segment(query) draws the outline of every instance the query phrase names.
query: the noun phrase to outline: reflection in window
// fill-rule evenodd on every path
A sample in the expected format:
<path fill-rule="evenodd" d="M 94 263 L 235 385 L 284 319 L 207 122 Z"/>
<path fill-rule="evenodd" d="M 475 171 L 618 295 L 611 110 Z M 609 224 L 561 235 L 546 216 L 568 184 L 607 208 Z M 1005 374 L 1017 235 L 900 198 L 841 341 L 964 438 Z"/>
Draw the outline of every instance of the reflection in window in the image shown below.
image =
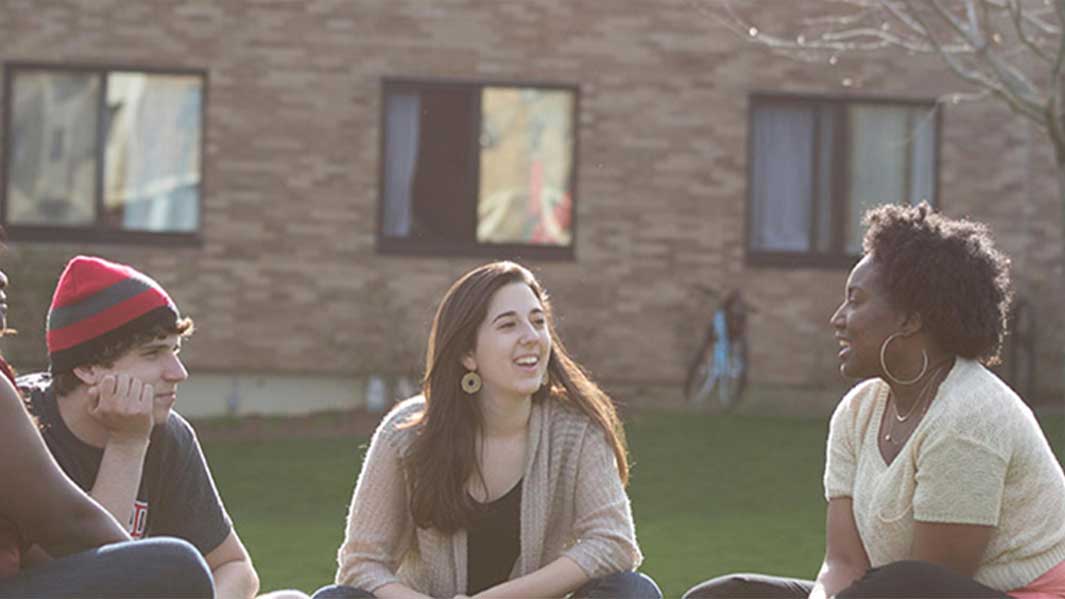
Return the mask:
<path fill-rule="evenodd" d="M 92 75 L 54 73 L 43 71 L 18 72 L 13 88 L 11 133 L 8 147 L 7 222 L 13 225 L 83 226 L 93 223 L 94 214 L 97 149 L 97 121 L 99 78 Z"/>
<path fill-rule="evenodd" d="M 199 217 L 203 76 L 197 75 L 146 73 L 100 69 L 21 68 L 11 67 L 12 110 L 8 126 L 12 132 L 7 149 L 9 174 L 6 195 L 6 223 L 10 226 L 53 226 L 112 230 L 189 233 L 199 229 Z"/>
<path fill-rule="evenodd" d="M 510 88 L 485 88 L 482 93 L 480 172 L 477 236 L 478 242 L 537 244 L 566 246 L 570 241 L 572 138 L 572 98 L 569 92 Z"/>
<path fill-rule="evenodd" d="M 109 75 L 107 105 L 110 119 L 107 141 L 104 184 L 105 221 L 116 228 L 156 231 L 194 231 L 197 227 L 197 213 L 200 178 L 200 137 L 201 91 L 199 78 L 123 73 Z"/>
<path fill-rule="evenodd" d="M 381 232 L 387 248 L 432 252 L 443 250 L 461 253 L 471 248 L 498 245 L 567 249 L 572 243 L 574 132 L 575 93 L 569 89 L 404 82 L 385 84 L 385 139 L 382 189 Z"/>

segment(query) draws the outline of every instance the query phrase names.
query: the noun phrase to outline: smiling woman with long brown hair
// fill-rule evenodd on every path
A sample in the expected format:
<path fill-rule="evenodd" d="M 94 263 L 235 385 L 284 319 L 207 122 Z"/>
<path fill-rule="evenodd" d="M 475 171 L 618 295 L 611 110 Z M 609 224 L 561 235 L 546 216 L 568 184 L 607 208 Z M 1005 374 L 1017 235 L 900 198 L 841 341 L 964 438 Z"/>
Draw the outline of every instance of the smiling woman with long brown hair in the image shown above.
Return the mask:
<path fill-rule="evenodd" d="M 568 355 L 556 333 L 548 297 L 530 271 L 513 262 L 496 262 L 474 269 L 455 282 L 442 300 L 431 327 L 422 395 L 400 404 L 385 418 L 372 439 L 351 503 L 345 540 L 339 551 L 336 584 L 319 590 L 314 597 L 508 597 L 559 597 L 572 593 L 581 597 L 661 597 L 655 583 L 634 570 L 641 561 L 625 485 L 629 473 L 624 434 L 611 400 Z"/>

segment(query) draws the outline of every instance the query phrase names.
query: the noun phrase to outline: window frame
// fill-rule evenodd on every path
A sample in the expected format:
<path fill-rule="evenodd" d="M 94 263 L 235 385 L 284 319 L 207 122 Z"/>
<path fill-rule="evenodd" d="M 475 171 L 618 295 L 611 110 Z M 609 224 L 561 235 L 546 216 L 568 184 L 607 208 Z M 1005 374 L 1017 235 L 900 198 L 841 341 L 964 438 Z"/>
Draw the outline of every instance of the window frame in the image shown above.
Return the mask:
<path fill-rule="evenodd" d="M 940 165 L 941 161 L 943 106 L 934 98 L 919 98 L 871 95 L 799 93 L 774 91 L 753 91 L 748 97 L 746 188 L 746 221 L 744 231 L 744 253 L 747 266 L 759 267 L 845 269 L 854 265 L 861 256 L 848 254 L 846 250 L 846 225 L 844 217 L 835 217 L 832 222 L 832 242 L 837 246 L 827 253 L 810 250 L 802 252 L 790 252 L 755 249 L 752 245 L 754 235 L 753 200 L 753 167 L 755 160 L 754 136 L 756 109 L 759 104 L 787 104 L 793 106 L 821 107 L 827 105 L 841 111 L 852 105 L 874 105 L 934 109 L 932 174 L 933 178 L 933 197 L 929 203 L 936 209 L 941 209 Z M 847 214 L 847 191 L 849 187 L 851 143 L 850 127 L 841 127 L 835 134 L 838 143 L 842 143 L 845 162 L 832 172 L 830 183 L 833 190 L 830 199 L 833 215 Z M 813 242 L 817 231 L 817 201 L 811 201 L 809 209 L 812 213 L 810 237 Z M 820 152 L 813 150 L 812 171 L 816 174 L 820 167 Z M 816 148 L 820 141 L 819 127 L 815 127 L 811 147 Z M 813 176 L 815 191 L 818 178 Z"/>
<path fill-rule="evenodd" d="M 111 243 L 118 244 L 180 246 L 203 246 L 204 200 L 207 191 L 206 158 L 207 147 L 209 75 L 207 69 L 180 67 L 163 67 L 138 64 L 86 63 L 61 63 L 18 61 L 3 62 L 3 134 L 0 138 L 2 145 L 0 165 L 0 223 L 10 241 Z M 193 76 L 201 80 L 199 183 L 199 191 L 197 199 L 197 227 L 195 231 L 186 232 L 129 230 L 107 226 L 101 217 L 104 204 L 104 175 L 107 138 L 99 131 L 107 106 L 108 74 L 124 72 L 156 75 Z M 97 103 L 96 176 L 94 193 L 95 223 L 85 226 L 65 226 L 8 224 L 8 175 L 13 113 L 13 98 L 15 73 L 20 70 L 78 74 L 94 74 L 101 77 L 100 96 Z"/>
<path fill-rule="evenodd" d="M 377 254 L 429 258 L 475 257 L 486 258 L 533 259 L 549 261 L 575 261 L 578 235 L 578 184 L 580 136 L 580 113 L 581 95 L 579 84 L 525 80 L 435 78 L 431 77 L 383 77 L 381 81 L 379 114 L 378 181 L 376 248 Z M 388 98 L 393 92 L 419 92 L 426 89 L 469 89 L 474 95 L 476 110 L 470 124 L 472 142 L 465 151 L 476 153 L 480 137 L 481 119 L 481 94 L 476 92 L 487 87 L 526 88 L 570 92 L 573 96 L 572 129 L 572 162 L 570 176 L 571 209 L 570 220 L 571 242 L 565 246 L 555 246 L 515 243 L 482 243 L 474 239 L 460 242 L 392 237 L 385 235 L 386 170 Z M 479 160 L 475 157 L 469 161 L 471 165 L 467 185 L 474 197 L 475 208 L 478 200 Z M 476 212 L 470 216 L 476 223 Z"/>

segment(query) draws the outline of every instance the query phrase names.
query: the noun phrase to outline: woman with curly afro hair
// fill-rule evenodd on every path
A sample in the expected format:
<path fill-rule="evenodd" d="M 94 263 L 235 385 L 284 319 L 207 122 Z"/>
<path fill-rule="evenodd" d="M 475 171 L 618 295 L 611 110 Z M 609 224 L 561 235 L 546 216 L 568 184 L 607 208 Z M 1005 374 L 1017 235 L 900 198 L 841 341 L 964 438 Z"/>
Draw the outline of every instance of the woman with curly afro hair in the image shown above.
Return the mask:
<path fill-rule="evenodd" d="M 985 367 L 995 362 L 1006 331 L 1006 317 L 1012 295 L 1008 259 L 996 249 L 986 225 L 943 217 L 924 203 L 915 207 L 886 205 L 867 212 L 862 258 L 848 276 L 843 301 L 830 319 L 839 347 L 840 372 L 846 377 L 862 380 L 841 400 L 830 423 L 824 483 L 827 507 L 825 560 L 815 582 L 758 575 L 730 575 L 705 582 L 688 592 L 688 597 L 1004 597 L 1040 599 L 1065 598 L 1065 475 L 1031 411 L 1013 391 Z"/>

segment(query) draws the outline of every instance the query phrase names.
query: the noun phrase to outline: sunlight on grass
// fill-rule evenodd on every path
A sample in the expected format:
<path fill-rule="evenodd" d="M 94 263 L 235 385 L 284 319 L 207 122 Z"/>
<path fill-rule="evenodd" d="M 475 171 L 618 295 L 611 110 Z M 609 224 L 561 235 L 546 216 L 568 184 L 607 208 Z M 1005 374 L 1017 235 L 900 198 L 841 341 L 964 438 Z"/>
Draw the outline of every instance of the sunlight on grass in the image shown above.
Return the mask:
<path fill-rule="evenodd" d="M 633 465 L 630 489 L 640 545 L 647 559 L 641 569 L 657 579 L 667 597 L 675 597 L 700 580 L 728 572 L 753 571 L 812 578 L 823 555 L 824 504 L 821 485 L 826 421 L 734 416 L 723 418 L 675 412 L 646 412 L 630 415 L 627 425 Z M 205 449 L 224 500 L 261 575 L 262 589 L 297 588 L 308 592 L 331 582 L 335 569 L 335 552 L 342 539 L 344 519 L 367 439 L 348 438 L 254 442 L 216 441 L 205 443 Z M 1065 458 L 1065 416 L 1045 417 L 1042 423 L 1060 460 Z"/>

